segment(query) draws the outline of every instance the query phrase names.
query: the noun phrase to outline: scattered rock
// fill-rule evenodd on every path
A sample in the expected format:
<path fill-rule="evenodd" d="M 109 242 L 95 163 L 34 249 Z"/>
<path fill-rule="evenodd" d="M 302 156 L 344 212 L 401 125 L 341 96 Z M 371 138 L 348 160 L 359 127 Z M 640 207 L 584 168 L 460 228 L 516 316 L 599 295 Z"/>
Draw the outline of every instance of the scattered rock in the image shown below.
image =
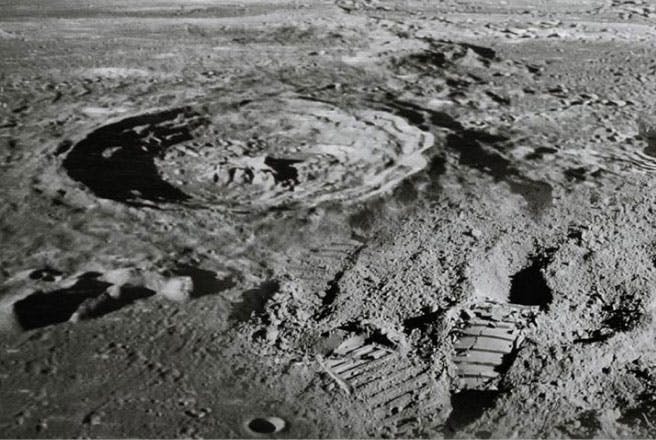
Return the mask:
<path fill-rule="evenodd" d="M 183 276 L 185 277 L 180 276 L 166 279 L 161 282 L 158 291 L 157 289 L 158 294 L 169 300 L 176 302 L 186 302 L 190 300 L 193 289 L 193 283 L 191 277 Z"/>

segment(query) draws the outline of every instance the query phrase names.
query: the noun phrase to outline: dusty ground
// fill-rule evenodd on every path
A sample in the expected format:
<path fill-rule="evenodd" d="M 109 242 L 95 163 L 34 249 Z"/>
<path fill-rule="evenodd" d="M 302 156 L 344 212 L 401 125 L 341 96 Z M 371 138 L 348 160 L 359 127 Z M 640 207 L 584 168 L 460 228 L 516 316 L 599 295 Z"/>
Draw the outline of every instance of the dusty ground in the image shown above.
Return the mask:
<path fill-rule="evenodd" d="M 12 437 L 656 437 L 656 234 L 652 225 L 656 199 L 656 7 L 644 0 L 529 1 L 289 1 L 285 2 L 225 1 L 81 1 L 15 2 L 0 0 L 0 182 L 4 190 L 0 224 L 0 435 Z M 462 347 L 479 318 L 484 339 L 507 323 L 513 335 L 509 346 L 496 353 L 490 345 Z M 494 366 L 466 363 L 489 355 L 500 359 Z M 338 371 L 344 359 L 354 363 L 355 378 Z M 509 315 L 484 315 L 492 300 Z M 348 354 L 352 347 L 384 356 Z"/>

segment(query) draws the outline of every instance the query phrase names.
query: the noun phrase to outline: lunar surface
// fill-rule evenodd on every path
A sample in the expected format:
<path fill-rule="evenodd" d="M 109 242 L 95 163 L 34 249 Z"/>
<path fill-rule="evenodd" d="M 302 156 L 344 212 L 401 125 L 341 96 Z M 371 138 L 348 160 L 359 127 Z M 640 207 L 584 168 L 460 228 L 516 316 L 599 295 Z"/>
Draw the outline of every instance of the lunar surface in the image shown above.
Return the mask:
<path fill-rule="evenodd" d="M 20 2 L 0 0 L 0 339 L 0 438 L 656 438 L 656 6 L 648 0 L 439 0 L 299 0 L 79 1 Z"/>

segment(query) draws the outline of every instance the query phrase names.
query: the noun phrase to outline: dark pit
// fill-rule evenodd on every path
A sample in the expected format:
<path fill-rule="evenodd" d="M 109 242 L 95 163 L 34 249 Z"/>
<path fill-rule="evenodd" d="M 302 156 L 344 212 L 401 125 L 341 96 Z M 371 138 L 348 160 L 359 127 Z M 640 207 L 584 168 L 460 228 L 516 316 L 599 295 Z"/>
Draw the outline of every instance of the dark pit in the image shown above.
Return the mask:
<path fill-rule="evenodd" d="M 547 310 L 553 298 L 553 294 L 546 281 L 542 272 L 543 267 L 547 264 L 543 258 L 539 258 L 532 261 L 530 265 L 516 273 L 511 279 L 510 302 L 514 304 L 533 306 L 538 306 L 543 310 Z"/>
<path fill-rule="evenodd" d="M 452 410 L 446 423 L 447 429 L 451 431 L 457 431 L 466 427 L 478 419 L 489 409 L 493 407 L 500 393 L 499 391 L 485 390 L 464 390 L 451 395 Z"/>
<path fill-rule="evenodd" d="M 268 435 L 277 433 L 283 430 L 286 426 L 286 422 L 282 419 L 278 417 L 258 417 L 250 420 L 246 425 L 247 429 L 254 434 L 264 435 Z"/>
<path fill-rule="evenodd" d="M 276 432 L 276 426 L 272 423 L 265 419 L 261 418 L 257 418 L 250 421 L 248 425 L 249 429 L 257 433 L 266 434 L 270 434 Z"/>

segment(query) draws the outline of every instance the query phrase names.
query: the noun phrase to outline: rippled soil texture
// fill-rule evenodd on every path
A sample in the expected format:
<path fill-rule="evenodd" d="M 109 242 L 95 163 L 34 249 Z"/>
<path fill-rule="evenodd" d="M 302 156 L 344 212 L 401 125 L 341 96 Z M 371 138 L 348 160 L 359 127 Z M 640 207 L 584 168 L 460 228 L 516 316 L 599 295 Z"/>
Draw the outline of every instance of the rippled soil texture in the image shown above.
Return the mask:
<path fill-rule="evenodd" d="M 0 0 L 0 185 L 4 188 L 0 208 L 0 423 L 1 437 L 248 437 L 627 438 L 656 436 L 656 233 L 653 228 L 656 205 L 656 8 L 645 0 L 411 1 L 363 0 L 262 2 L 209 0 L 132 2 L 59 0 L 35 3 Z"/>

